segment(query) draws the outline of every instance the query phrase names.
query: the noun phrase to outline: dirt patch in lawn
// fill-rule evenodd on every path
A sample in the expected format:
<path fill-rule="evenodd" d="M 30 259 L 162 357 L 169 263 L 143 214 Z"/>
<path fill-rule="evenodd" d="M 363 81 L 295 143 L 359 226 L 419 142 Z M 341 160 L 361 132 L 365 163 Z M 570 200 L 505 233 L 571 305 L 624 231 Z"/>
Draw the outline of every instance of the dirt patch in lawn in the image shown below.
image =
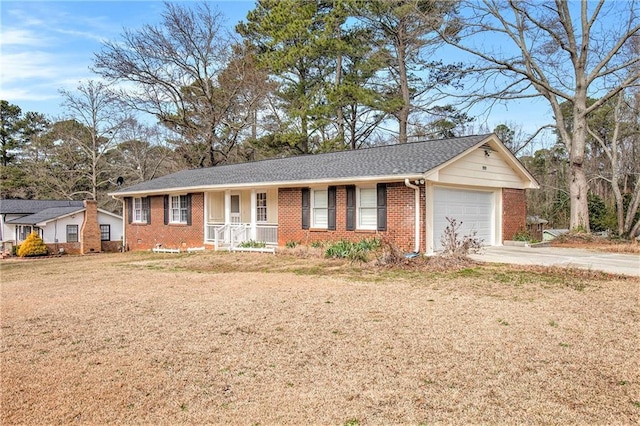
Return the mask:
<path fill-rule="evenodd" d="M 105 423 L 146 424 L 362 424 L 479 423 L 628 424 L 640 422 L 640 360 L 639 279 L 560 269 L 473 265 L 450 272 L 431 272 L 424 268 L 379 268 L 306 256 L 210 253 L 172 255 L 131 253 L 1 262 L 1 416 L 3 424 Z"/>

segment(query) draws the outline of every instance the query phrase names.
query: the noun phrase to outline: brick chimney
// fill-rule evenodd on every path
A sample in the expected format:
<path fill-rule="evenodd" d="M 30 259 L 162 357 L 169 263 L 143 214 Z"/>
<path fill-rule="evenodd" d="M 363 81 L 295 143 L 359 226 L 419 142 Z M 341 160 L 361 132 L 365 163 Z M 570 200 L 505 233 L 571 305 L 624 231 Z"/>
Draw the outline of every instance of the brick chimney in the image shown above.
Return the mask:
<path fill-rule="evenodd" d="M 98 220 L 97 201 L 93 200 L 84 200 L 85 212 L 84 221 L 82 225 L 80 234 L 81 240 L 81 254 L 93 253 L 101 252 L 101 235 Z"/>

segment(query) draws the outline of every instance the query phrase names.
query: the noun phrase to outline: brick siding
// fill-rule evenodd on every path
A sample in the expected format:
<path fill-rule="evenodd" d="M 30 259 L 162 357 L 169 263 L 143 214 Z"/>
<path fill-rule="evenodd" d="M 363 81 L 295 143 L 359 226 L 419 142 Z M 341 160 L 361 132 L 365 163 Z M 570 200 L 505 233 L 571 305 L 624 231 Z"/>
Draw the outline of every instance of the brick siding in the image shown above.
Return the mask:
<path fill-rule="evenodd" d="M 57 254 L 61 253 L 60 250 L 61 248 L 65 254 L 82 254 L 82 246 L 81 242 L 76 242 L 74 243 L 47 243 L 46 245 L 49 251 L 49 254 Z"/>
<path fill-rule="evenodd" d="M 104 252 L 117 252 L 121 251 L 121 241 L 101 241 L 101 245 L 103 253 Z"/>
<path fill-rule="evenodd" d="M 150 224 L 142 223 L 129 223 L 127 217 L 125 221 L 125 246 L 127 250 L 146 250 L 154 248 L 159 243 L 165 248 L 176 248 L 184 249 L 204 246 L 204 193 L 193 193 L 191 200 L 192 225 L 176 224 L 164 225 L 164 196 L 150 196 Z"/>
<path fill-rule="evenodd" d="M 526 207 L 525 190 L 515 189 L 503 188 L 502 193 L 503 200 L 502 201 L 503 210 L 502 214 L 503 234 L 503 242 L 506 240 L 511 240 L 517 232 L 526 230 Z"/>
<path fill-rule="evenodd" d="M 415 240 L 415 199 L 414 190 L 405 186 L 404 183 L 389 183 L 387 187 L 387 231 L 359 230 L 350 231 L 346 230 L 346 186 L 336 186 L 336 230 L 314 229 L 302 229 L 301 222 L 301 188 L 280 188 L 278 194 L 278 245 L 283 246 L 288 242 L 296 242 L 307 245 L 317 242 L 347 240 L 356 242 L 367 238 L 385 238 L 402 250 L 409 252 L 414 250 Z M 423 237 L 425 233 L 424 213 L 425 195 L 424 185 L 421 189 L 420 211 L 421 241 L 421 251 L 425 251 L 425 242 Z"/>
<path fill-rule="evenodd" d="M 80 239 L 81 245 L 80 252 L 83 254 L 92 253 L 101 251 L 101 234 L 98 222 L 97 201 L 93 200 L 85 200 L 84 203 L 85 208 L 84 219 L 80 231 Z"/>
<path fill-rule="evenodd" d="M 344 185 L 336 187 L 336 230 L 316 229 L 301 229 L 301 211 L 302 201 L 300 188 L 279 188 L 278 193 L 278 246 L 285 246 L 287 242 L 295 242 L 306 245 L 316 242 L 347 240 L 356 242 L 368 238 L 385 238 L 403 251 L 410 252 L 414 250 L 415 240 L 415 205 L 414 190 L 405 186 L 403 182 L 387 184 L 387 231 L 363 230 L 346 231 L 346 189 Z M 151 224 L 129 223 L 125 220 L 126 250 L 149 250 L 160 244 L 166 248 L 179 248 L 200 247 L 204 245 L 204 193 L 194 193 L 192 197 L 192 226 L 174 224 L 164 225 L 164 205 L 163 196 L 150 197 Z M 503 226 L 503 240 L 510 240 L 515 233 L 526 227 L 526 216 L 525 190 L 503 188 L 502 192 L 503 202 L 502 222 Z M 420 200 L 420 252 L 426 251 L 425 200 L 425 187 L 421 185 Z"/>

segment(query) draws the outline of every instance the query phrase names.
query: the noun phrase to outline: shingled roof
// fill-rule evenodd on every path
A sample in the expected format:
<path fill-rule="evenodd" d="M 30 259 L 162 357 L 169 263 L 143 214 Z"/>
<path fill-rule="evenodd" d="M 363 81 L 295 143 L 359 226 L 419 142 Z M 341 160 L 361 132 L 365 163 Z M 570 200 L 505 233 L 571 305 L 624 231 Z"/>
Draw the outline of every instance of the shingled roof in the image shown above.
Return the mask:
<path fill-rule="evenodd" d="M 51 220 L 83 211 L 85 208 L 80 201 L 80 206 L 72 207 L 54 207 L 43 210 L 34 214 L 29 215 L 7 221 L 8 224 L 15 224 L 34 225 L 47 222 Z"/>
<path fill-rule="evenodd" d="M 396 176 L 400 179 L 418 176 L 443 164 L 477 145 L 481 145 L 490 135 L 486 134 L 441 140 L 432 140 L 346 151 L 274 159 L 182 171 L 124 188 L 111 194 L 118 196 L 133 194 L 156 193 L 161 191 L 184 190 L 219 186 L 264 185 L 272 183 L 281 185 L 332 181 L 341 180 Z"/>
<path fill-rule="evenodd" d="M 82 201 L 61 200 L 30 200 L 8 199 L 2 199 L 0 202 L 0 214 L 32 214 L 40 212 L 46 209 L 60 207 L 76 207 L 83 208 L 84 206 Z"/>

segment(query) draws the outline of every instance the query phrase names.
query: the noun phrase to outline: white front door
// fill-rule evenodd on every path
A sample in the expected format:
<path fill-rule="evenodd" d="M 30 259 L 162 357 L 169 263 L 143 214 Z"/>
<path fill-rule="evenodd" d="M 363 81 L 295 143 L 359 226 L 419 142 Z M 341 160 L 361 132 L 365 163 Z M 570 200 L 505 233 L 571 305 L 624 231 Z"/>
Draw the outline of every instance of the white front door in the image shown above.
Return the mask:
<path fill-rule="evenodd" d="M 231 224 L 238 224 L 241 222 L 240 201 L 240 194 L 232 194 L 230 200 Z"/>

